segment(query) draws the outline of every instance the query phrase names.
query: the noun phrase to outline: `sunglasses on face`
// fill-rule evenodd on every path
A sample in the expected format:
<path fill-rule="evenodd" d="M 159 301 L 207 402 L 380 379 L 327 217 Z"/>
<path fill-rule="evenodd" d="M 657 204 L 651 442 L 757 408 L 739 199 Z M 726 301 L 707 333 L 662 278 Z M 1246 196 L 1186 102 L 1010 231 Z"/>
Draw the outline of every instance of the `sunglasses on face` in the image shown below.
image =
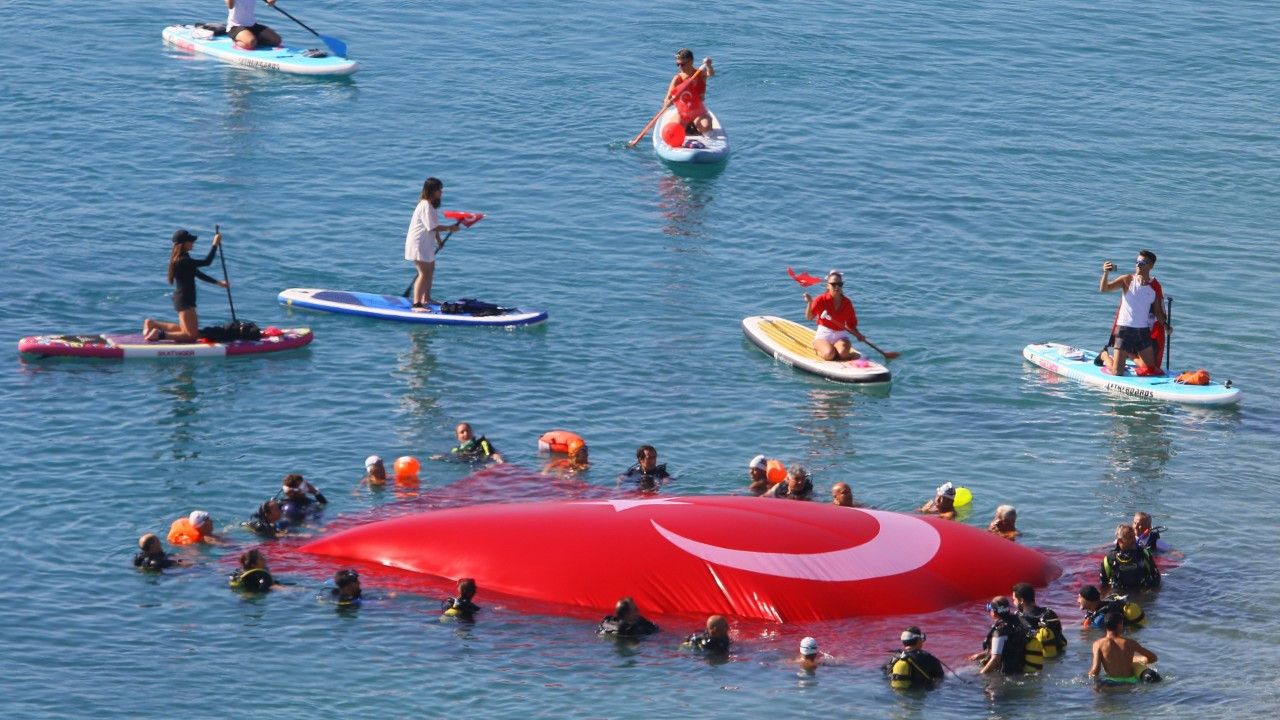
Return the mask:
<path fill-rule="evenodd" d="M 1148 262 L 1144 260 L 1138 260 L 1137 262 L 1136 260 L 1136 265 L 1140 267 L 1144 267 L 1148 265 Z"/>

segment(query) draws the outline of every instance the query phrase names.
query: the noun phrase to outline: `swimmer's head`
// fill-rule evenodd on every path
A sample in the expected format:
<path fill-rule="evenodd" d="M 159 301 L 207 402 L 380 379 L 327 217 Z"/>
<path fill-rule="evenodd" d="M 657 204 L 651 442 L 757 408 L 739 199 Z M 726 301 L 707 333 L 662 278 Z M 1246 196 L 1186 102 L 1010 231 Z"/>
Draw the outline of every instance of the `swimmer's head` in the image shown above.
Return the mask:
<path fill-rule="evenodd" d="M 261 554 L 260 550 L 256 549 L 251 549 L 241 554 L 240 559 L 241 569 L 248 570 L 267 566 Z"/>
<path fill-rule="evenodd" d="M 335 586 L 340 589 L 344 589 L 350 586 L 354 585 L 358 586 L 360 581 L 358 573 L 354 570 L 348 569 L 343 569 L 336 572 L 333 579 Z"/>
<path fill-rule="evenodd" d="M 901 634 L 900 638 L 904 647 L 910 647 L 924 642 L 926 638 L 925 634 L 918 626 L 907 626 Z"/>
<path fill-rule="evenodd" d="M 475 580 L 471 578 L 463 578 L 458 581 L 457 590 L 459 600 L 471 600 L 474 596 L 477 590 L 477 586 Z"/>
<path fill-rule="evenodd" d="M 621 620 L 628 621 L 633 621 L 639 614 L 633 599 L 630 597 L 624 597 L 619 599 L 615 606 L 615 616 Z"/>
<path fill-rule="evenodd" d="M 474 433 L 472 428 L 468 423 L 464 422 L 458 424 L 455 429 L 455 435 L 459 443 L 466 443 L 471 441 L 474 437 Z"/>
<path fill-rule="evenodd" d="M 995 596 L 986 606 L 988 611 L 999 617 L 1013 614 L 1012 606 L 1009 599 L 1004 596 Z"/>
<path fill-rule="evenodd" d="M 147 553 L 154 553 L 162 549 L 158 536 L 152 533 L 148 533 L 139 538 L 138 545 L 140 550 Z"/>
<path fill-rule="evenodd" d="M 1028 583 L 1023 582 L 1014 585 L 1011 590 L 1011 594 L 1019 604 L 1035 604 L 1036 595 L 1033 586 Z"/>
<path fill-rule="evenodd" d="M 208 512 L 201 510 L 197 510 L 190 513 L 188 519 L 191 525 L 204 533 L 210 533 L 213 529 L 213 525 L 212 520 Z"/>
<path fill-rule="evenodd" d="M 712 615 L 707 619 L 706 628 L 709 635 L 716 638 L 727 638 L 729 634 L 729 624 L 726 618 L 721 615 Z"/>
<path fill-rule="evenodd" d="M 279 501 L 274 499 L 270 499 L 261 504 L 257 513 L 261 520 L 268 523 L 275 523 L 281 519 L 282 515 L 282 510 Z"/>
<path fill-rule="evenodd" d="M 1095 604 L 1099 602 L 1101 598 L 1099 590 L 1096 586 L 1090 585 L 1085 585 L 1078 591 L 1078 603 L 1082 608 L 1086 603 Z"/>
<path fill-rule="evenodd" d="M 1104 621 L 1104 626 L 1106 630 L 1117 633 L 1122 632 L 1125 624 L 1125 618 L 1123 613 L 1119 611 L 1113 610 L 1105 614 Z"/>
<path fill-rule="evenodd" d="M 368 456 L 365 461 L 365 468 L 367 472 L 371 471 L 376 467 L 383 465 L 383 459 L 376 455 Z"/>
<path fill-rule="evenodd" d="M 807 657 L 812 657 L 817 655 L 819 651 L 816 639 L 812 637 L 804 637 L 800 644 L 800 651 L 803 656 Z"/>

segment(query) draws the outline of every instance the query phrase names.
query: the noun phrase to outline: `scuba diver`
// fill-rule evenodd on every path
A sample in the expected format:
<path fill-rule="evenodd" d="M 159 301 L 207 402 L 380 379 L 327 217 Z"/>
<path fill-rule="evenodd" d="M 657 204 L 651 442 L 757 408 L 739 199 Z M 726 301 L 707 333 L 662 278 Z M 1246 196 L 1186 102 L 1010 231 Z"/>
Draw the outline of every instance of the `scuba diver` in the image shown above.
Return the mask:
<path fill-rule="evenodd" d="M 804 468 L 797 465 L 789 469 L 786 480 L 773 485 L 764 493 L 762 497 L 781 498 L 799 500 L 810 500 L 813 492 L 813 487 L 810 477 Z"/>
<path fill-rule="evenodd" d="M 505 463 L 504 459 L 488 440 L 485 436 L 475 437 L 472 427 L 467 423 L 458 423 L 455 433 L 459 445 L 451 449 L 450 454 L 453 459 L 471 462 L 493 461 L 498 464 Z M 434 456 L 439 459 L 444 456 Z"/>
<path fill-rule="evenodd" d="M 682 645 L 684 648 L 698 651 L 711 655 L 726 655 L 730 652 L 729 623 L 723 615 L 713 615 L 708 618 L 705 631 L 701 633 L 695 633 L 686 638 Z"/>
<path fill-rule="evenodd" d="M 971 659 L 982 663 L 979 673 L 986 674 L 998 671 L 1005 675 L 1019 675 L 1040 670 L 1043 666 L 1043 655 L 1040 643 L 1027 629 L 1017 617 L 1008 598 L 1003 596 L 997 596 L 985 606 L 993 622 L 983 643 L 984 652 L 973 655 Z"/>
<path fill-rule="evenodd" d="M 360 605 L 363 600 L 359 576 L 355 570 L 344 569 L 336 572 L 332 581 L 334 587 L 329 590 L 328 599 L 341 607 L 350 607 Z"/>
<path fill-rule="evenodd" d="M 457 588 L 457 598 L 451 597 L 441 601 L 441 607 L 444 612 L 441 619 L 454 619 L 466 622 L 474 622 L 474 615 L 482 609 L 476 604 L 472 600 L 477 590 L 477 586 L 475 580 L 471 578 L 463 578 L 458 581 Z"/>
<path fill-rule="evenodd" d="M 169 557 L 164 550 L 159 537 L 153 533 L 149 533 L 140 537 L 138 542 L 139 550 L 133 560 L 134 566 L 140 569 L 152 571 L 160 571 L 178 565 L 184 564 L 183 561 Z"/>
<path fill-rule="evenodd" d="M 633 483 L 637 489 L 643 492 L 654 492 L 663 484 L 672 479 L 667 470 L 665 463 L 659 464 L 657 460 L 658 455 L 656 449 L 650 445 L 641 445 L 636 452 L 637 462 L 625 471 L 618 479 L 620 484 L 624 482 Z"/>
<path fill-rule="evenodd" d="M 1121 612 L 1129 624 L 1141 626 L 1146 624 L 1145 615 L 1137 603 L 1129 601 L 1127 596 L 1118 595 L 1113 593 L 1102 599 L 1097 587 L 1090 585 L 1085 585 L 1080 589 L 1077 599 L 1078 607 L 1085 613 L 1082 624 L 1085 629 L 1092 627 L 1097 628 L 1103 628 L 1106 614 L 1114 610 Z"/>
<path fill-rule="evenodd" d="M 295 523 L 309 514 L 319 512 L 319 505 L 327 504 L 327 500 L 320 490 L 306 481 L 301 474 L 292 473 L 285 476 L 281 491 L 280 507 L 284 517 Z"/>
<path fill-rule="evenodd" d="M 290 525 L 289 521 L 284 519 L 281 503 L 273 498 L 262 503 L 249 519 L 242 523 L 242 526 L 259 536 L 268 539 L 273 539 L 286 532 Z"/>
<path fill-rule="evenodd" d="M 1161 581 L 1161 574 L 1153 558 L 1150 548 L 1139 548 L 1133 526 L 1122 523 L 1116 526 L 1115 535 L 1116 541 L 1113 549 L 1108 552 L 1102 561 L 1099 573 L 1100 585 L 1104 587 L 1110 586 L 1114 589 L 1137 589 L 1158 587 Z"/>
<path fill-rule="evenodd" d="M 1154 553 L 1169 553 L 1177 557 L 1182 557 L 1181 553 L 1161 539 L 1161 533 L 1165 531 L 1163 527 L 1153 527 L 1151 515 L 1145 512 L 1136 512 L 1133 518 L 1132 525 L 1136 538 L 1138 547 L 1142 549 L 1147 549 Z"/>
<path fill-rule="evenodd" d="M 1017 611 L 1017 616 L 1034 632 L 1041 643 L 1044 658 L 1056 657 L 1064 652 L 1067 642 L 1063 632 L 1061 620 L 1052 609 L 1036 606 L 1036 597 L 1034 588 L 1028 583 L 1018 583 L 1012 587 L 1012 594 Z"/>
<path fill-rule="evenodd" d="M 931 687 L 945 678 L 941 662 L 934 656 L 922 648 L 927 635 L 917 626 L 907 626 L 901 634 L 902 652 L 892 657 L 886 664 L 884 670 L 890 678 L 891 688 L 900 689 Z"/>
<path fill-rule="evenodd" d="M 606 616 L 601 622 L 598 629 L 598 634 L 622 637 L 640 637 L 658 632 L 658 626 L 652 622 L 640 616 L 637 606 L 631 597 L 623 597 L 616 602 L 614 614 Z"/>
<path fill-rule="evenodd" d="M 252 592 L 267 592 L 277 583 L 268 570 L 265 560 L 258 549 L 252 549 L 240 554 L 241 569 L 234 572 L 229 576 L 229 585 L 234 589 Z"/>

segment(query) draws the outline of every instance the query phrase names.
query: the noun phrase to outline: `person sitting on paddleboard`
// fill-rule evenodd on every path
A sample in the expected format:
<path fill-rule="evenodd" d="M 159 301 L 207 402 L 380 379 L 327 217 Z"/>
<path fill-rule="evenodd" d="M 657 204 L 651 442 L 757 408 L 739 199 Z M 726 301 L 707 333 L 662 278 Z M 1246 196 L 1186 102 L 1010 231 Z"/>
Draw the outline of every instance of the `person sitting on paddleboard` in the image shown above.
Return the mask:
<path fill-rule="evenodd" d="M 442 199 L 443 182 L 430 176 L 425 182 L 408 229 L 405 248 L 405 259 L 413 262 L 418 272 L 413 288 L 412 309 L 417 312 L 429 312 L 428 303 L 436 303 L 430 298 L 431 294 L 436 252 L 444 245 L 439 234 L 441 230 L 456 231 L 462 226 L 459 222 L 446 226 L 440 226 L 438 212 Z"/>
<path fill-rule="evenodd" d="M 679 49 L 676 54 L 676 62 L 680 69 L 673 78 L 669 86 L 664 103 L 664 109 L 675 103 L 680 114 L 680 118 L 687 131 L 705 135 L 712 129 L 712 120 L 705 106 L 706 79 L 715 75 L 711 57 L 704 58 L 705 71 L 677 96 L 676 90 L 698 72 L 693 63 L 694 54 L 688 49 Z"/>
<path fill-rule="evenodd" d="M 277 32 L 264 25 L 257 23 L 255 13 L 255 0 L 225 0 L 228 9 L 227 34 L 236 44 L 245 49 L 252 50 L 260 43 L 268 47 L 275 47 L 281 45 L 281 37 Z M 276 0 L 265 0 L 266 4 L 274 6 Z"/>
<path fill-rule="evenodd" d="M 843 293 L 843 275 L 837 270 L 831 270 L 826 277 L 827 292 L 814 298 L 806 291 L 803 295 L 807 305 L 806 319 L 816 319 L 818 328 L 811 346 L 822 360 L 852 360 L 861 356 L 852 347 L 851 335 L 866 343 L 865 337 L 857 330 L 857 317 L 851 302 Z"/>
<path fill-rule="evenodd" d="M 1115 348 L 1110 355 L 1108 369 L 1113 376 L 1125 375 L 1125 364 L 1128 357 L 1133 356 L 1139 358 L 1144 366 L 1153 369 L 1153 374 L 1160 374 L 1152 337 L 1153 322 L 1159 322 L 1167 334 L 1173 330 L 1165 314 L 1158 283 L 1149 276 L 1156 261 L 1156 255 L 1148 250 L 1140 250 L 1135 264 L 1136 272 L 1124 275 L 1112 280 L 1108 274 L 1117 268 L 1111 261 L 1105 261 L 1098 291 L 1104 293 L 1124 289 L 1112 339 Z"/>
<path fill-rule="evenodd" d="M 143 333 L 146 340 L 150 342 L 167 339 L 176 342 L 195 342 L 199 336 L 195 282 L 197 277 L 204 281 L 224 288 L 229 287 L 229 282 L 217 280 L 198 270 L 212 263 L 221 241 L 221 234 L 215 234 L 208 256 L 202 260 L 194 260 L 189 254 L 198 237 L 182 229 L 175 232 L 172 238 L 173 245 L 168 267 L 168 283 L 174 286 L 173 305 L 178 314 L 179 323 L 160 322 L 147 317 L 144 321 Z"/>

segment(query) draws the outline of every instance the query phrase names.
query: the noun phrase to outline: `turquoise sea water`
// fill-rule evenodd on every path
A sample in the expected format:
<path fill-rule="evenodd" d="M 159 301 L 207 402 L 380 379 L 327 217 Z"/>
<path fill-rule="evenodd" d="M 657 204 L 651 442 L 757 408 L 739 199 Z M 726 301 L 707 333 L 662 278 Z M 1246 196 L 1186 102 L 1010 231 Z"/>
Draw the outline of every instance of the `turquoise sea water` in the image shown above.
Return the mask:
<path fill-rule="evenodd" d="M 159 31 L 170 23 L 222 19 L 218 1 L 97 6 L 17 1 L 0 96 L 0 248 L 0 336 L 129 330 L 171 309 L 163 272 L 173 229 L 223 230 L 237 313 L 262 325 L 310 325 L 318 337 L 312 348 L 275 357 L 214 362 L 69 363 L 19 360 L 0 376 L 6 486 L 0 547 L 10 574 L 0 621 L 0 706 L 15 717 L 232 717 L 256 702 L 282 716 L 321 714 L 640 717 L 790 714 L 928 718 L 1269 715 L 1277 700 L 1276 537 L 1276 262 L 1280 24 L 1270 3 L 838 3 L 382 4 L 358 7 L 327 1 L 281 5 L 316 29 L 346 41 L 365 68 L 350 80 L 313 80 L 232 67 L 164 47 Z M 1151 622 L 1139 639 L 1160 653 L 1164 685 L 1098 696 L 1084 680 L 1088 641 L 1071 630 L 1068 656 L 1032 681 L 956 683 L 923 697 L 892 694 L 874 668 L 901 621 L 844 621 L 799 628 L 737 623 L 735 662 L 710 666 L 673 649 L 697 618 L 657 618 L 670 632 L 632 650 L 597 641 L 592 614 L 544 607 L 531 616 L 480 593 L 491 612 L 470 630 L 435 623 L 434 596 L 404 595 L 346 616 L 313 601 L 318 579 L 300 572 L 297 589 L 247 601 L 225 589 L 226 547 L 203 551 L 195 568 L 148 579 L 129 569 L 135 539 L 198 507 L 229 527 L 248 515 L 287 472 L 302 472 L 331 496 L 331 521 L 405 501 L 392 494 L 353 493 L 366 454 L 425 456 L 449 447 L 454 423 L 471 420 L 516 464 L 537 470 L 536 436 L 553 427 L 574 428 L 591 442 L 590 483 L 608 487 L 641 442 L 655 444 L 685 493 L 737 492 L 757 451 L 809 466 L 821 491 L 842 479 L 873 506 L 906 511 L 948 479 L 975 489 L 971 524 L 983 525 L 1000 502 L 1018 505 L 1025 543 L 1074 558 L 1096 550 L 1136 508 L 1150 511 L 1187 558 L 1146 606 Z M 1199 410 L 1118 400 L 1051 377 L 1020 360 L 1021 346 L 1043 340 L 1099 345 L 1117 302 L 1094 291 L 1104 259 L 1125 266 L 1140 247 L 1160 254 L 1156 273 L 1174 300 L 1173 364 L 1233 379 L 1247 394 L 1239 409 Z M 445 207 L 489 213 L 480 225 L 454 237 L 437 267 L 437 293 L 549 309 L 547 325 L 513 332 L 418 328 L 279 308 L 274 296 L 286 286 L 399 292 L 413 275 L 402 257 L 404 230 L 425 176 L 445 179 Z M 802 315 L 801 289 L 785 276 L 787 265 L 816 274 L 842 268 L 868 338 L 901 353 L 890 392 L 866 392 L 804 377 L 756 352 L 738 328 L 746 314 Z M 716 59 L 708 100 L 727 128 L 736 154 L 722 170 L 682 176 L 655 160 L 647 145 L 617 151 L 656 112 L 679 46 Z M 985 615 L 977 605 L 934 616 L 930 646 L 953 665 L 981 643 Z M 803 683 L 783 661 L 802 634 L 815 634 L 844 662 Z M 463 468 L 429 463 L 421 494 L 461 503 Z M 1044 595 L 1074 625 L 1073 593 L 1088 564 L 1078 563 Z M 302 29 L 261 5 L 258 14 L 294 44 L 313 45 Z M 200 286 L 204 322 L 227 320 L 223 294 Z"/>

